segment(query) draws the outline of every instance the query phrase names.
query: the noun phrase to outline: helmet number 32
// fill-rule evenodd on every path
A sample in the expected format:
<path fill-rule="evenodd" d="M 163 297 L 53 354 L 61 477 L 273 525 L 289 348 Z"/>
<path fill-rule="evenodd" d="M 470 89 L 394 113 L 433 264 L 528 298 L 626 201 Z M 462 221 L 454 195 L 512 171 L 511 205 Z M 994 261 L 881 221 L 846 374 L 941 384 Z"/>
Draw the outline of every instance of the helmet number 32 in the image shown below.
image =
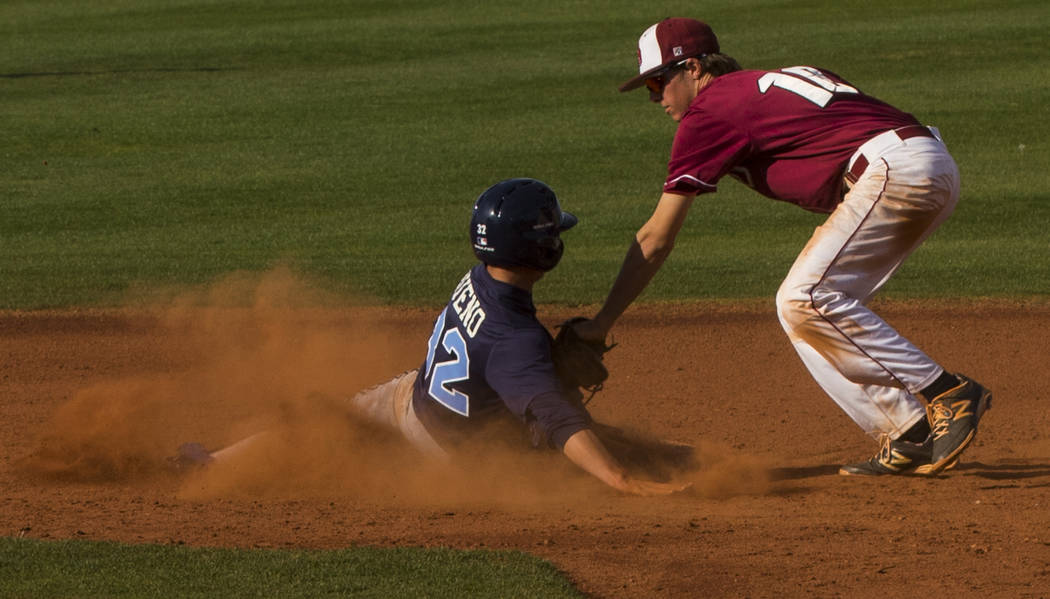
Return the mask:
<path fill-rule="evenodd" d="M 772 86 L 789 91 L 823 108 L 832 101 L 835 93 L 858 93 L 857 89 L 851 86 L 836 82 L 815 68 L 802 66 L 782 69 L 778 72 L 767 73 L 758 79 L 759 93 L 766 94 Z"/>
<path fill-rule="evenodd" d="M 446 311 L 442 311 L 435 324 L 433 333 L 428 343 L 428 351 L 425 366 L 425 376 L 429 378 L 428 393 L 432 398 L 451 410 L 464 416 L 469 416 L 469 396 L 446 386 L 452 383 L 469 379 L 469 357 L 465 340 L 458 328 L 454 326 L 445 331 Z M 439 341 L 441 346 L 452 358 L 435 364 L 434 361 Z"/>

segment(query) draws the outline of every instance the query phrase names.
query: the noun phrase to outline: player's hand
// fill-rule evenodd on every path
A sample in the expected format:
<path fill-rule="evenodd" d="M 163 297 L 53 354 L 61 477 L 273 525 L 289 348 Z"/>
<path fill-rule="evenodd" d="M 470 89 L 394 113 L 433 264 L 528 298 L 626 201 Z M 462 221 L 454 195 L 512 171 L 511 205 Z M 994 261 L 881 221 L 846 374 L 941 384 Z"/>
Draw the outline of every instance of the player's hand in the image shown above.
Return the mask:
<path fill-rule="evenodd" d="M 583 339 L 587 341 L 595 341 L 604 343 L 607 335 L 607 331 L 601 327 L 597 321 L 590 319 L 575 322 L 572 327 L 577 334 Z"/>

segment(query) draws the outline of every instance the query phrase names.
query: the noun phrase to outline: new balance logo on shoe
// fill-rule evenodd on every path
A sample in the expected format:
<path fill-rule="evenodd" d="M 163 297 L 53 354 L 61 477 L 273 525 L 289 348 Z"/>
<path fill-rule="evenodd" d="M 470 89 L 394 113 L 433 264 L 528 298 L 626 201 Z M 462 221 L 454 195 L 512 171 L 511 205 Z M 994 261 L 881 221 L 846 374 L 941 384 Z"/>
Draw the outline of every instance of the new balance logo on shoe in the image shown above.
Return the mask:
<path fill-rule="evenodd" d="M 935 398 L 930 402 L 929 411 L 933 442 L 930 464 L 917 469 L 917 473 L 932 475 L 940 472 L 956 462 L 959 456 L 970 444 L 976 435 L 979 422 L 985 411 L 990 407 L 992 396 L 990 392 L 978 383 L 960 374 L 955 374 L 961 384 Z"/>
<path fill-rule="evenodd" d="M 960 374 L 956 374 L 961 384 L 933 399 L 928 408 L 931 433 L 924 443 L 918 444 L 884 437 L 879 452 L 867 461 L 841 466 L 839 473 L 845 475 L 866 475 L 913 474 L 931 476 L 952 468 L 958 463 L 959 456 L 971 443 L 976 435 L 978 424 L 985 411 L 990 408 L 992 394 L 978 383 Z"/>

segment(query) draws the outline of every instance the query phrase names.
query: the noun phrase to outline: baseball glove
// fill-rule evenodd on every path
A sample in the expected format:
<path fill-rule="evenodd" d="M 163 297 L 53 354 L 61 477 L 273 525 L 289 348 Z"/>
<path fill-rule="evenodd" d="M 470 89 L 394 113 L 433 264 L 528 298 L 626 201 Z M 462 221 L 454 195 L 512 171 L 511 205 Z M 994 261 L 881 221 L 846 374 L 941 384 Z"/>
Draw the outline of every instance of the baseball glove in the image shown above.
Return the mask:
<path fill-rule="evenodd" d="M 588 319 L 581 317 L 574 317 L 557 326 L 558 332 L 552 344 L 552 357 L 559 376 L 567 386 L 579 387 L 591 392 L 592 398 L 594 393 L 600 390 L 609 373 L 603 362 L 604 354 L 616 345 L 607 345 L 602 341 L 591 341 L 581 338 L 575 331 L 572 325 Z"/>

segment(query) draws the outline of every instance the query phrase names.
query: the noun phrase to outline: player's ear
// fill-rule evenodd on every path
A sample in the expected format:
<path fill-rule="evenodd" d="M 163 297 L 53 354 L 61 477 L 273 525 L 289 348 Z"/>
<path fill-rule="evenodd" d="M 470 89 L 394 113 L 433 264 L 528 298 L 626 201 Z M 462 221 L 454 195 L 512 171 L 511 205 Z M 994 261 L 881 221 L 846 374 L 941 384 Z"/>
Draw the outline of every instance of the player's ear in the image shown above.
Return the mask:
<path fill-rule="evenodd" d="M 697 80 L 704 75 L 703 65 L 700 60 L 696 57 L 687 59 L 685 66 L 691 78 Z"/>

